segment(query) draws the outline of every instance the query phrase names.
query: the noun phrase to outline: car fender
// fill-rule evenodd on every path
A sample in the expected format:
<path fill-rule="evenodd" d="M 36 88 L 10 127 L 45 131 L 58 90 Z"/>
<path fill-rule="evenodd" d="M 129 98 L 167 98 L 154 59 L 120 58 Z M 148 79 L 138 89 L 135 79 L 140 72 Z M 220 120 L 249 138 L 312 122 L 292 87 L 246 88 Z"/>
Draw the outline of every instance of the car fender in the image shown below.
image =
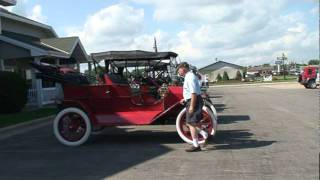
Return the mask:
<path fill-rule="evenodd" d="M 213 104 L 210 99 L 205 99 L 204 101 L 204 105 L 210 108 L 213 113 L 214 116 L 217 121 L 218 116 L 217 113 L 217 112 Z"/>
<path fill-rule="evenodd" d="M 63 100 L 61 107 L 62 107 L 62 110 L 69 107 L 74 107 L 78 108 L 82 110 L 86 113 L 93 125 L 97 124 L 97 120 L 94 115 L 94 114 L 89 106 L 84 103 L 80 101 L 75 100 L 71 100 L 67 99 L 69 100 Z"/>

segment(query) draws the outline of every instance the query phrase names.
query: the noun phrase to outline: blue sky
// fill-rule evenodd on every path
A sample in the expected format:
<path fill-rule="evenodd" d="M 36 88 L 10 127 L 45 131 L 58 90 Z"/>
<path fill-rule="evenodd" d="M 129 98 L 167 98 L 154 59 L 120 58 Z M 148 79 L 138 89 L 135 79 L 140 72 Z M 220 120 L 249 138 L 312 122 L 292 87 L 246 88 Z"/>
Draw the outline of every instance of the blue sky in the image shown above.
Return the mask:
<path fill-rule="evenodd" d="M 60 36 L 79 36 L 88 53 L 112 50 L 124 50 L 135 49 L 152 50 L 153 42 L 153 36 L 157 38 L 160 51 L 174 51 L 178 53 L 181 60 L 189 61 L 199 67 L 212 63 L 215 58 L 240 65 L 253 65 L 265 63 L 273 63 L 277 56 L 280 56 L 282 52 L 286 53 L 290 61 L 305 62 L 310 59 L 319 58 L 319 44 L 318 40 L 319 30 L 318 20 L 319 14 L 319 2 L 315 0 L 261 0 L 257 1 L 247 0 L 204 0 L 200 1 L 192 0 L 124 0 L 120 1 L 114 0 L 70 0 L 66 1 L 58 0 L 53 1 L 47 0 L 18 0 L 17 6 L 8 10 L 52 26 Z"/>

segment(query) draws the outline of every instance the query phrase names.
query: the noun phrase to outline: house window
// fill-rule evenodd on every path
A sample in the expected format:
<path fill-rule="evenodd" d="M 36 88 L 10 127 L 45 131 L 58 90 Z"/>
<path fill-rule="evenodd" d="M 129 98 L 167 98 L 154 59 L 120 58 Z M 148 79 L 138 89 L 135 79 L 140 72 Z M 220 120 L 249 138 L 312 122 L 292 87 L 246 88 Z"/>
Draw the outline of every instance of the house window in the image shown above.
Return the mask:
<path fill-rule="evenodd" d="M 56 86 L 54 82 L 42 80 L 42 88 L 51 88 Z"/>

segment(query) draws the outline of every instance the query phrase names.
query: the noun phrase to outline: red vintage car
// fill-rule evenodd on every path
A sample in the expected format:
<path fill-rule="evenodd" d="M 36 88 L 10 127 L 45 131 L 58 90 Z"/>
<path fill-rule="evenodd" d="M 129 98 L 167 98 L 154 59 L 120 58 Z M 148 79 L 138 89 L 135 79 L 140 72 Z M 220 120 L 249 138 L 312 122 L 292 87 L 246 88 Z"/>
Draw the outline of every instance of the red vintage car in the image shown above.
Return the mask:
<path fill-rule="evenodd" d="M 61 67 L 52 66 L 40 64 L 31 64 L 40 72 L 37 76 L 40 78 L 61 83 L 63 88 L 64 98 L 59 106 L 61 109 L 54 119 L 53 128 L 56 138 L 62 143 L 68 146 L 77 146 L 85 143 L 93 132 L 100 130 L 105 127 L 112 126 L 145 125 L 156 124 L 160 121 L 165 122 L 162 118 L 174 117 L 177 131 L 180 137 L 187 143 L 192 143 L 190 132 L 185 122 L 185 107 L 178 102 L 182 99 L 182 87 L 175 76 L 176 72 L 176 60 L 177 54 L 173 52 L 164 52 L 128 51 L 108 51 L 110 52 L 96 53 L 92 54 L 91 56 L 95 63 L 95 74 L 97 74 L 98 81 L 90 82 L 90 78 L 78 73 L 63 71 Z M 204 93 L 204 97 L 205 104 L 203 108 L 203 120 L 201 120 L 201 128 L 206 130 L 212 136 L 217 132 L 217 113 L 210 99 Z M 96 67 L 103 62 L 105 63 L 105 68 Z M 200 143 L 205 142 L 200 134 L 199 139 Z"/>

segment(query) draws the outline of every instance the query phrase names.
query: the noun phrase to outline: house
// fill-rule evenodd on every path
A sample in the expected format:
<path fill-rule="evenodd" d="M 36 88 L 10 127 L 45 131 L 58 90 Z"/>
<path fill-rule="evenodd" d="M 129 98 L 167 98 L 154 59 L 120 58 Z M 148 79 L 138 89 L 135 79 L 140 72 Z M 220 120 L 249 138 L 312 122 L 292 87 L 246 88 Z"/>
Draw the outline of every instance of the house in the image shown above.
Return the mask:
<path fill-rule="evenodd" d="M 58 65 L 63 65 L 76 68 L 76 69 L 80 70 L 80 63 L 88 63 L 88 56 L 78 37 L 68 37 L 60 38 L 51 26 L 37 22 L 10 12 L 0 7 L 0 71 L 11 71 L 20 73 L 22 77 L 23 77 L 27 80 L 29 88 L 28 95 L 28 105 L 37 105 L 40 107 L 45 104 L 52 103 L 54 98 L 56 98 L 59 85 L 50 82 L 46 82 L 35 78 L 35 70 L 29 66 L 29 62 L 43 62 Z M 0 5 L 14 5 L 16 1 L 12 0 L 0 0 Z"/>
<path fill-rule="evenodd" d="M 247 69 L 247 74 L 253 74 L 262 75 L 260 76 L 264 75 L 268 75 L 272 74 L 272 73 L 274 70 L 275 69 L 271 66 L 263 67 L 265 66 L 253 66 L 255 67 L 251 67 Z"/>
<path fill-rule="evenodd" d="M 0 0 L 0 5 L 5 6 L 11 6 L 16 4 L 16 0 Z"/>
<path fill-rule="evenodd" d="M 236 79 L 237 74 L 238 70 L 243 76 L 243 67 L 238 65 L 222 61 L 218 61 L 212 64 L 211 64 L 199 69 L 200 74 L 204 74 L 208 77 L 208 81 L 211 82 L 215 82 L 217 79 L 218 74 L 220 74 L 222 76 L 223 76 L 224 72 L 227 72 L 229 79 Z"/>

